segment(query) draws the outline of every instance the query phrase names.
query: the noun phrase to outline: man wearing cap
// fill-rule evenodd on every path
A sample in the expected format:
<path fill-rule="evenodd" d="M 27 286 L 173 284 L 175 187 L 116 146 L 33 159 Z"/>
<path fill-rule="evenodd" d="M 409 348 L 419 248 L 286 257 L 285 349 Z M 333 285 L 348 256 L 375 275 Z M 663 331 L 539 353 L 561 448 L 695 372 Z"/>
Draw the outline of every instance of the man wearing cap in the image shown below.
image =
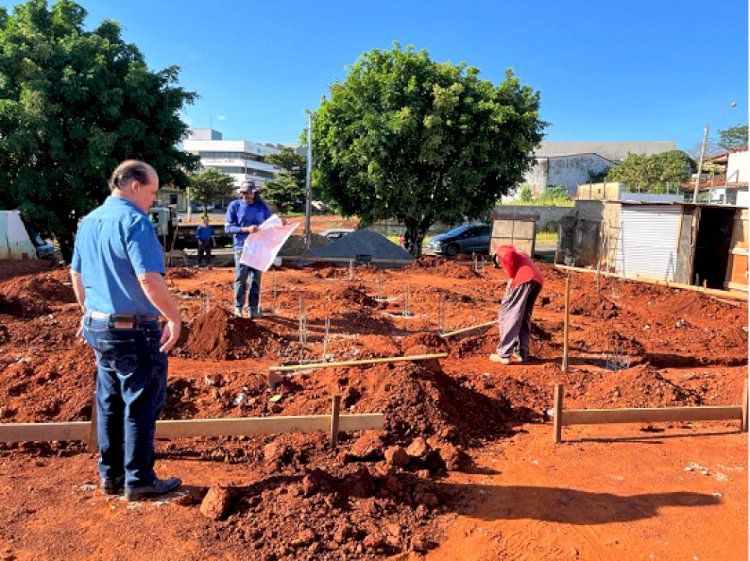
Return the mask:
<path fill-rule="evenodd" d="M 271 212 L 268 206 L 257 196 L 258 188 L 252 180 L 244 180 L 241 184 L 239 190 L 241 198 L 230 203 L 227 210 L 225 224 L 225 232 L 233 234 L 234 240 L 235 273 L 234 288 L 234 315 L 241 318 L 244 310 L 244 315 L 255 318 L 261 316 L 260 306 L 261 272 L 240 262 L 245 240 L 248 236 L 258 231 L 258 226 L 271 216 Z M 248 276 L 251 284 L 248 292 Z M 248 303 L 246 307 L 246 294 Z"/>
<path fill-rule="evenodd" d="M 94 351 L 97 365 L 96 390 L 97 434 L 100 453 L 99 468 L 102 492 L 108 495 L 120 494 L 124 488 L 126 499 L 136 500 L 149 495 L 159 495 L 176 489 L 182 483 L 179 478 L 158 479 L 154 472 L 154 439 L 156 423 L 165 402 L 167 374 L 167 353 L 177 342 L 181 329 L 180 312 L 171 297 L 166 283 L 162 249 L 147 213 L 154 201 L 160 180 L 153 168 L 144 162 L 128 159 L 117 166 L 109 180 L 110 195 L 102 205 L 83 218 L 77 233 L 71 265 L 71 276 L 75 295 L 84 312 L 81 329 L 84 337 Z M 162 331 L 159 321 L 161 315 L 167 319 Z"/>

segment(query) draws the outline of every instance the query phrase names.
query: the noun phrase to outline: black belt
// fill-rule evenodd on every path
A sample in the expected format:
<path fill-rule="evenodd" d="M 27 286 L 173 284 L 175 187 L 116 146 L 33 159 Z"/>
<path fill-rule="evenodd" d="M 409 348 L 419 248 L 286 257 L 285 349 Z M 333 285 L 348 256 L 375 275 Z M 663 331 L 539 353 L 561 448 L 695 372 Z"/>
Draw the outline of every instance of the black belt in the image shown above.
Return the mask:
<path fill-rule="evenodd" d="M 151 314 L 134 315 L 130 314 L 111 314 L 100 312 L 93 310 L 86 310 L 85 314 L 92 319 L 108 322 L 109 326 L 118 329 L 130 329 L 146 323 L 151 323 L 158 322 L 159 316 Z"/>

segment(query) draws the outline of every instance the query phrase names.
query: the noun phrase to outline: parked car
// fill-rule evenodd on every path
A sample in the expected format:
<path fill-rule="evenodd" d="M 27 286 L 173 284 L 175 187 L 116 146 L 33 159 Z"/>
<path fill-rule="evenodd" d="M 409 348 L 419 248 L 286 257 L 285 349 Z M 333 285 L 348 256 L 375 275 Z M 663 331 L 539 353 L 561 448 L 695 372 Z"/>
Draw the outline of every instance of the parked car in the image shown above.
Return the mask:
<path fill-rule="evenodd" d="M 457 227 L 445 233 L 433 236 L 428 243 L 423 245 L 422 252 L 426 254 L 444 255 L 453 257 L 460 253 L 472 254 L 470 253 L 488 254 L 490 245 L 491 229 L 489 224 L 483 223 L 477 224 L 465 224 Z"/>
<path fill-rule="evenodd" d="M 37 257 L 37 258 L 42 259 L 55 259 L 53 245 L 49 242 L 43 239 L 39 234 L 35 234 L 31 239 L 33 245 L 34 245 Z"/>
<path fill-rule="evenodd" d="M 319 234 L 325 237 L 332 241 L 340 238 L 347 234 L 348 234 L 354 231 L 353 229 L 330 229 L 324 231 Z"/>

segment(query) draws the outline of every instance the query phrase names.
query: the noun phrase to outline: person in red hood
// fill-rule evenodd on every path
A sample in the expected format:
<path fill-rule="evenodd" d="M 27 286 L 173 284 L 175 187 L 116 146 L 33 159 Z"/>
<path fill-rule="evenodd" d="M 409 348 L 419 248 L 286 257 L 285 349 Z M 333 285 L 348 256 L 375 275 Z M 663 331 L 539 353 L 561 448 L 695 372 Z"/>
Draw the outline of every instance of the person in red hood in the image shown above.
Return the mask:
<path fill-rule="evenodd" d="M 499 315 L 499 327 L 500 337 L 496 352 L 488 356 L 491 361 L 505 364 L 526 362 L 529 357 L 529 342 L 531 330 L 531 318 L 534 305 L 543 285 L 543 276 L 532 260 L 527 254 L 511 245 L 501 245 L 497 250 L 493 260 L 495 267 L 502 266 L 509 278 L 508 287 L 502 300 Z"/>

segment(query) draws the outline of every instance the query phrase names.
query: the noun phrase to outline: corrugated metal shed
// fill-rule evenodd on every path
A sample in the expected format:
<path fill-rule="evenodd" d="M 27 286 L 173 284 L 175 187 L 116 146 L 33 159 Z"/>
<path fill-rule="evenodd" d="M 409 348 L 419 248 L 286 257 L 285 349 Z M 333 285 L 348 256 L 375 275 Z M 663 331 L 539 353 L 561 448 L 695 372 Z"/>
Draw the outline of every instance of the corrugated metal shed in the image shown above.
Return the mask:
<path fill-rule="evenodd" d="M 620 229 L 615 263 L 617 272 L 626 276 L 639 276 L 656 279 L 673 281 L 677 264 L 677 244 L 682 207 L 676 204 L 627 204 L 623 203 L 620 214 Z"/>

